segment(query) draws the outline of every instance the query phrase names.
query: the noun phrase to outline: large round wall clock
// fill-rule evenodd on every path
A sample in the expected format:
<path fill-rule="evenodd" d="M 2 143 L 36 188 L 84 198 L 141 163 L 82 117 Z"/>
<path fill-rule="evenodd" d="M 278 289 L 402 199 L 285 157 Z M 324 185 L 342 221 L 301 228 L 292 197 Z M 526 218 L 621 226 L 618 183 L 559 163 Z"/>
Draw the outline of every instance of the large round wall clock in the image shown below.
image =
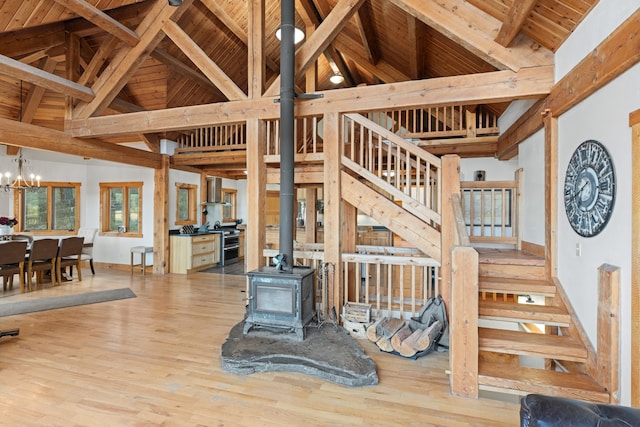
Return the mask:
<path fill-rule="evenodd" d="M 611 216 L 614 206 L 616 186 L 614 166 L 610 155 L 606 149 L 600 142 L 593 140 L 587 140 L 578 146 L 570 160 L 566 172 L 564 188 L 564 201 L 566 213 L 570 224 L 577 234 L 584 237 L 593 237 L 600 233 L 606 226 Z"/>

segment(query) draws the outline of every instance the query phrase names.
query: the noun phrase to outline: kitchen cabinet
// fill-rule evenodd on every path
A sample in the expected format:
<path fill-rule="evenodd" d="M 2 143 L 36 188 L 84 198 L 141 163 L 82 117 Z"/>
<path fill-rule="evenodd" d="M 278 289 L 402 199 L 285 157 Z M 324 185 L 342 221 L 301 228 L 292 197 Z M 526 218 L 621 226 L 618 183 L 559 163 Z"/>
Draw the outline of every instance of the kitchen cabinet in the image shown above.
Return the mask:
<path fill-rule="evenodd" d="M 243 230 L 239 230 L 239 236 L 238 241 L 239 245 L 238 254 L 238 259 L 244 259 L 245 253 L 245 231 Z"/>
<path fill-rule="evenodd" d="M 170 273 L 186 274 L 202 270 L 213 267 L 220 262 L 220 239 L 221 237 L 219 233 L 209 233 L 211 234 L 179 235 L 174 235 L 170 237 Z"/>

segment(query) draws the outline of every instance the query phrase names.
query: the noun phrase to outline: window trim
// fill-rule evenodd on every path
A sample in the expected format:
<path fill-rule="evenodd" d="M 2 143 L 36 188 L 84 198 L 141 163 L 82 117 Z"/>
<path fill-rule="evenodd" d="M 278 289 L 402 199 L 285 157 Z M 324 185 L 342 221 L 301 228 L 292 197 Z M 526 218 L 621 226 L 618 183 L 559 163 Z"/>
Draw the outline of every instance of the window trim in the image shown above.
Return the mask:
<path fill-rule="evenodd" d="M 100 230 L 99 235 L 126 237 L 137 238 L 144 237 L 142 232 L 143 226 L 143 181 L 136 182 L 103 182 L 99 183 L 100 195 Z M 122 232 L 109 230 L 110 206 L 110 190 L 116 188 L 120 188 L 124 189 L 126 194 L 123 198 L 123 211 L 127 213 L 125 216 L 125 226 L 127 231 L 123 233 Z M 137 231 L 133 232 L 129 230 L 128 222 L 129 218 L 129 189 L 137 188 L 139 192 L 138 221 L 139 226 Z"/>
<path fill-rule="evenodd" d="M 80 207 L 80 200 L 81 194 L 80 189 L 82 184 L 78 182 L 67 182 L 41 181 L 38 188 L 47 187 L 47 230 L 26 230 L 26 232 L 35 236 L 57 236 L 76 235 L 80 227 L 80 216 L 81 212 Z M 53 224 L 53 187 L 74 188 L 75 196 L 75 213 L 74 230 L 55 230 L 50 228 Z M 25 232 L 24 226 L 23 207 L 23 191 L 14 190 L 14 214 L 19 220 L 17 226 L 19 232 Z"/>
<path fill-rule="evenodd" d="M 197 223 L 197 192 L 198 186 L 194 184 L 181 183 L 177 182 L 175 183 L 176 189 L 176 210 L 175 225 L 188 225 Z M 185 220 L 179 218 L 179 198 L 180 190 L 187 190 L 188 194 L 188 218 Z"/>
<path fill-rule="evenodd" d="M 237 218 L 237 211 L 236 207 L 237 197 L 237 190 L 235 189 L 222 188 L 221 191 L 222 195 L 221 196 L 223 201 L 225 201 L 225 194 L 227 193 L 231 195 L 230 205 L 224 204 L 222 211 L 222 222 L 224 223 L 231 222 L 235 222 Z M 225 207 L 231 207 L 231 213 L 233 217 L 224 217 L 225 211 Z"/>

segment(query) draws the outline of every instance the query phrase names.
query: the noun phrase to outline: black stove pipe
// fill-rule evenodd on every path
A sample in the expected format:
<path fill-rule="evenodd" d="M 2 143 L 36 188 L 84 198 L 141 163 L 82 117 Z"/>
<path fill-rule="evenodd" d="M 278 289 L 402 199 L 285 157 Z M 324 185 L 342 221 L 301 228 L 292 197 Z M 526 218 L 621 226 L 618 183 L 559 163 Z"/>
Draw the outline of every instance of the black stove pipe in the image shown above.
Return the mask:
<path fill-rule="evenodd" d="M 280 134 L 281 138 L 280 189 L 280 227 L 279 242 L 280 252 L 284 257 L 284 264 L 281 269 L 290 272 L 293 266 L 293 228 L 295 224 L 294 215 L 294 102 L 295 59 L 294 40 L 295 11 L 294 0 L 281 0 L 281 35 L 280 58 L 280 76 L 281 80 L 280 95 Z"/>

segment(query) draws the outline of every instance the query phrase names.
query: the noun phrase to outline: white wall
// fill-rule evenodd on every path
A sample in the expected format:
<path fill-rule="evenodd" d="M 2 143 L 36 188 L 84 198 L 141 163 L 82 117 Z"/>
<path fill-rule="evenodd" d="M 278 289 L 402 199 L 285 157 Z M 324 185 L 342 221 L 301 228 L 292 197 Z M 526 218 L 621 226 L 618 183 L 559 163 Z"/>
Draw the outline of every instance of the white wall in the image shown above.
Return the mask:
<path fill-rule="evenodd" d="M 558 276 L 575 310 L 594 346 L 597 338 L 597 268 L 607 262 L 621 268 L 620 334 L 621 352 L 621 402 L 626 405 L 630 402 L 631 272 L 631 131 L 628 124 L 629 113 L 640 108 L 640 64 L 636 66 L 560 117 L 558 121 L 559 151 L 558 156 Z M 569 225 L 564 208 L 563 193 L 564 177 L 570 156 L 579 144 L 588 139 L 600 140 L 612 155 L 617 178 L 616 202 L 609 225 L 597 236 L 588 239 L 578 236 Z M 588 17 L 556 53 L 556 82 L 560 79 L 623 21 L 640 6 L 640 0 L 623 1 L 601 0 Z M 544 225 L 539 224 L 538 215 L 543 219 L 544 199 L 544 144 L 542 130 L 520 144 L 519 163 L 525 170 L 525 192 L 528 206 L 525 210 L 542 212 L 526 216 L 528 220 L 524 227 L 525 240 L 544 244 Z M 581 256 L 576 256 L 576 244 L 581 246 Z"/>

